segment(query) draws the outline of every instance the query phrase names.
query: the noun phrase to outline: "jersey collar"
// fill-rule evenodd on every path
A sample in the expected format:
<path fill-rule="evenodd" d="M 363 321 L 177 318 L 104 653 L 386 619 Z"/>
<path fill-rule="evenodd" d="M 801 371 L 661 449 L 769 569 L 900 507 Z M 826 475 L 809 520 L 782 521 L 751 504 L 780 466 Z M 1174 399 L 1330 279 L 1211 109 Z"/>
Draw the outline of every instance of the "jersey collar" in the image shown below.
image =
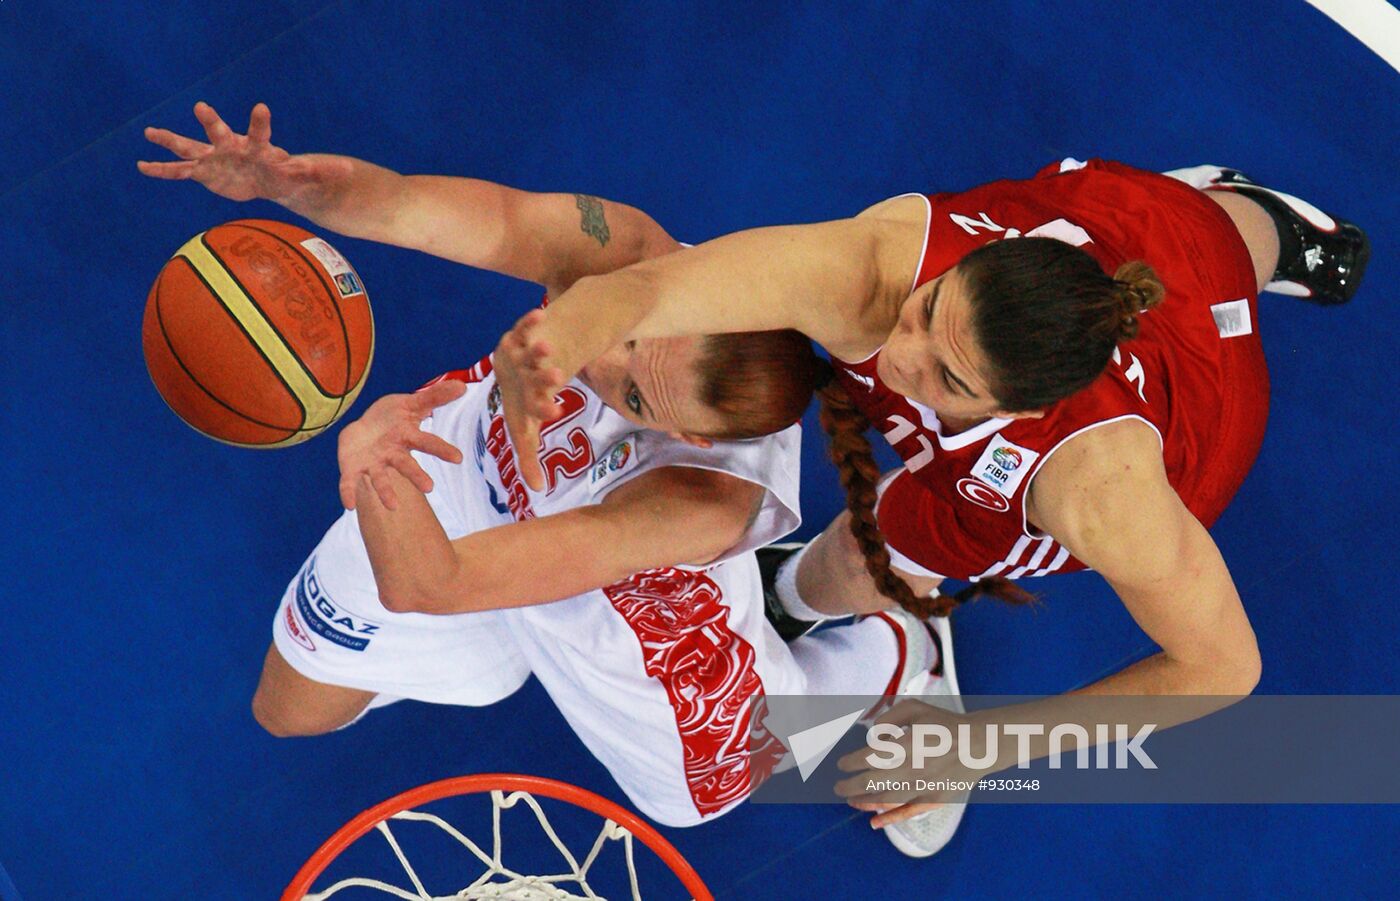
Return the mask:
<path fill-rule="evenodd" d="M 991 436 L 1015 420 L 995 417 L 977 425 L 952 435 L 946 435 L 940 419 L 935 411 L 905 396 L 905 401 L 917 412 L 925 429 L 933 432 L 944 450 L 956 450 L 970 446 Z"/>

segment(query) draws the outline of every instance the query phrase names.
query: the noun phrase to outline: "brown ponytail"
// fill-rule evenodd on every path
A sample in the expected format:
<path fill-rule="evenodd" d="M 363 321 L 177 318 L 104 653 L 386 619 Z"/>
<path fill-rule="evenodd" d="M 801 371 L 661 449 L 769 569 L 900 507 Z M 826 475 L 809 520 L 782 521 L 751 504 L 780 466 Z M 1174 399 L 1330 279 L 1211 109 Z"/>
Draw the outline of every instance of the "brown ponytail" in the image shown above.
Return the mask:
<path fill-rule="evenodd" d="M 1165 288 L 1150 265 L 1140 260 L 1123 263 L 1114 273 L 1115 295 L 1119 305 L 1119 317 L 1118 340 L 1128 340 L 1136 337 L 1139 329 L 1138 316 L 1158 305 L 1165 297 Z"/>
<path fill-rule="evenodd" d="M 905 581 L 892 571 L 887 547 L 876 520 L 875 509 L 880 473 L 865 433 L 871 427 L 868 419 L 856 408 L 840 385 L 833 381 L 818 390 L 821 425 L 830 438 L 830 455 L 839 472 L 840 481 L 846 491 L 851 532 L 865 559 L 865 566 L 880 593 L 923 620 L 931 616 L 946 616 L 959 604 L 986 594 L 1016 605 L 1034 603 L 1035 596 L 1004 579 L 987 579 L 969 586 L 953 595 L 937 594 L 931 597 L 916 597 Z"/>
<path fill-rule="evenodd" d="M 973 333 L 988 362 L 989 386 L 1001 409 L 1014 412 L 1041 410 L 1088 386 L 1104 372 L 1118 343 L 1138 334 L 1138 316 L 1161 301 L 1166 290 L 1148 265 L 1138 260 L 1121 265 L 1110 278 L 1093 257 L 1081 249 L 1052 238 L 1019 238 L 991 242 L 966 255 L 956 267 L 970 293 Z"/>

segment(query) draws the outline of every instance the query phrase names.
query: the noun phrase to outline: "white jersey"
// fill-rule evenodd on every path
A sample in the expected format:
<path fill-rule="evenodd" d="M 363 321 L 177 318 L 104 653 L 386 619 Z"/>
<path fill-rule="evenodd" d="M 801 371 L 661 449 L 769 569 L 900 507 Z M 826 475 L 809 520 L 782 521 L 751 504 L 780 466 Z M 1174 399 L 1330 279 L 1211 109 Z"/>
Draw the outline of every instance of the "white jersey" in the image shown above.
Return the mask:
<path fill-rule="evenodd" d="M 392 696 L 480 706 L 508 696 L 533 671 L 585 743 L 645 814 L 670 825 L 689 825 L 737 805 L 750 791 L 750 711 L 763 693 L 800 694 L 806 682 L 791 653 L 766 623 L 754 549 L 779 538 L 799 525 L 800 426 L 767 437 L 700 448 L 641 429 L 612 410 L 580 382 L 573 382 L 558 396 L 565 412 L 541 430 L 541 459 L 548 486 L 540 493 L 523 484 L 499 408 L 499 395 L 488 361 L 445 376 L 470 383 L 466 395 L 434 411 L 423 427 L 461 447 L 465 461 L 456 466 L 418 455 L 436 485 L 428 499 L 449 537 L 596 503 L 619 486 L 650 470 L 687 465 L 732 474 L 766 489 L 761 511 L 743 538 L 716 562 L 703 567 L 669 567 L 641 573 L 613 585 L 548 605 L 451 616 L 392 613 L 381 606 L 353 512 L 336 523 L 287 590 L 273 630 L 278 649 L 294 668 L 311 678 Z M 542 549 L 541 565 L 565 566 L 587 548 Z"/>
<path fill-rule="evenodd" d="M 478 480 L 486 484 L 490 507 L 502 523 L 544 516 L 598 503 L 612 490 L 647 471 L 670 466 L 687 466 L 727 473 L 766 488 L 761 511 L 741 542 L 719 557 L 724 560 L 762 546 L 791 532 L 799 525 L 800 426 L 794 425 L 779 433 L 747 441 L 716 441 L 711 448 L 699 448 L 638 426 L 611 409 L 580 381 L 574 380 L 555 397 L 564 410 L 557 418 L 541 427 L 539 457 L 547 485 L 542 493 L 530 489 L 520 476 L 500 408 L 499 390 L 488 358 L 467 370 L 454 371 L 439 378 L 465 381 L 470 387 L 463 397 L 434 411 L 423 427 L 457 442 L 476 470 L 448 473 L 449 504 L 439 505 L 471 514 L 488 514 L 480 509 Z M 420 461 L 439 462 L 420 455 Z"/>

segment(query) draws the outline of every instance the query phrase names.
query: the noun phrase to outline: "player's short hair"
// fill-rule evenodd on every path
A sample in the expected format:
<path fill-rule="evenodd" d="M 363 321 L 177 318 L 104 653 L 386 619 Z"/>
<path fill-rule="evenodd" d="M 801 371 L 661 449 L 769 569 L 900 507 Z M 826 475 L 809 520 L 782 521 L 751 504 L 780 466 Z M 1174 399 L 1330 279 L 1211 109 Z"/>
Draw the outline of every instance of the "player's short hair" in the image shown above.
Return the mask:
<path fill-rule="evenodd" d="M 819 382 L 827 372 L 824 362 L 817 357 L 808 338 L 792 329 L 711 335 L 703 338 L 696 370 L 700 379 L 699 391 L 702 402 L 718 413 L 724 425 L 719 431 L 705 437 L 728 440 L 754 438 L 780 431 L 800 420 Z"/>

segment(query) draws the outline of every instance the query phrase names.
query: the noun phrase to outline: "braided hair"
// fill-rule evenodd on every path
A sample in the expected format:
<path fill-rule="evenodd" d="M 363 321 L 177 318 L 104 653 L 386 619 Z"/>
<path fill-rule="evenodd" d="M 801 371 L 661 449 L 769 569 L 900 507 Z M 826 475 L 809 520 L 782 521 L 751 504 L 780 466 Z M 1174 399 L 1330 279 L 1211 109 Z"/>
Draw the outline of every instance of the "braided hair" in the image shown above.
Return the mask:
<path fill-rule="evenodd" d="M 830 439 L 829 452 L 847 496 L 851 532 L 865 560 L 865 567 L 880 593 L 921 619 L 933 616 L 947 616 L 957 605 L 984 595 L 992 596 L 1013 604 L 1030 604 L 1036 600 L 1035 596 L 1005 579 L 983 579 L 952 595 L 936 594 L 930 597 L 917 597 L 905 581 L 892 571 L 889 553 L 875 516 L 879 470 L 866 434 L 871 424 L 852 402 L 842 387 L 833 380 L 817 391 L 820 402 L 820 422 Z"/>

